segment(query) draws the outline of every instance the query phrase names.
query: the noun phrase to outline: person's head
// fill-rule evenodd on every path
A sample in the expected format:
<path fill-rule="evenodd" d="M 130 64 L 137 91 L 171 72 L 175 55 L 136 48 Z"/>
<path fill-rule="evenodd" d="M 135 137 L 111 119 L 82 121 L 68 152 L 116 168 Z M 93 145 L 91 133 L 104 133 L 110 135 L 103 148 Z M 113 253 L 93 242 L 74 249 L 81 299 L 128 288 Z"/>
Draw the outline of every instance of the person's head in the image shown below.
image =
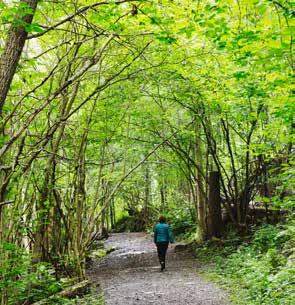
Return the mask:
<path fill-rule="evenodd" d="M 162 214 L 159 218 L 159 222 L 161 223 L 165 223 L 166 221 L 166 219 Z"/>

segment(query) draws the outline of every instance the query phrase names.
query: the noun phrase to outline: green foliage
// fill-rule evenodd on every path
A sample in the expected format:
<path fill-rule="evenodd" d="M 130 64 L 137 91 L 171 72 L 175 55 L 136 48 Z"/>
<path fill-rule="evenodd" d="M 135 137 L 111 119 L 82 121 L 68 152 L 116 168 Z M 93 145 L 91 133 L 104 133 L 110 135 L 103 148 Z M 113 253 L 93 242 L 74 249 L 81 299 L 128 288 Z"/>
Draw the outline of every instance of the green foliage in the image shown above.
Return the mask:
<path fill-rule="evenodd" d="M 156 39 L 165 44 L 171 44 L 177 41 L 176 40 L 175 38 L 171 36 L 172 35 L 166 32 L 161 32 L 156 35 L 155 34 Z"/>
<path fill-rule="evenodd" d="M 113 232 L 136 232 L 138 231 L 137 218 L 137 217 L 127 215 L 123 215 L 125 216 L 120 217 L 116 223 L 113 229 Z"/>
<path fill-rule="evenodd" d="M 250 240 L 234 239 L 229 238 L 226 242 L 221 240 L 211 241 L 205 244 L 197 250 L 197 257 L 208 262 L 214 263 L 211 271 L 203 273 L 211 279 L 217 279 L 219 283 L 223 285 L 230 290 L 234 303 L 238 305 L 293 305 L 295 294 L 294 284 L 295 278 L 294 258 L 295 242 L 294 236 L 292 233 L 294 229 L 294 221 L 289 220 L 283 227 L 279 226 L 264 225 L 256 229 Z"/>
<path fill-rule="evenodd" d="M 34 32 L 41 33 L 43 30 L 41 26 L 39 24 L 35 23 L 32 23 L 25 26 L 25 28 L 26 32 L 31 33 L 29 32 Z"/>
<path fill-rule="evenodd" d="M 92 259 L 95 259 L 105 257 L 107 254 L 107 250 L 105 249 L 97 249 L 99 250 L 92 251 L 89 257 Z"/>
<path fill-rule="evenodd" d="M 1 250 L 2 257 L 7 257 L 0 265 L 0 292 L 3 294 L 8 296 L 8 304 L 12 305 L 21 302 L 27 301 L 34 302 L 44 298 L 46 298 L 56 293 L 61 290 L 63 285 L 62 282 L 56 280 L 55 275 L 54 277 L 55 272 L 50 264 L 44 263 L 39 263 L 31 266 L 32 259 L 27 252 L 19 248 L 15 244 L 9 243 L 2 243 L 0 252 Z"/>
<path fill-rule="evenodd" d="M 33 24 L 25 24 L 21 19 L 33 10 L 22 1 L 0 1 L 0 28 L 3 38 L 8 35 L 10 26 L 23 26 L 27 32 L 42 34 L 29 40 L 19 62 L 3 108 L 1 124 L 0 146 L 8 149 L 1 157 L 0 172 L 1 196 L 14 204 L 1 206 L 1 236 L 3 240 L 31 241 L 41 227 L 48 254 L 71 274 L 84 264 L 85 252 L 94 232 L 116 221 L 116 230 L 138 231 L 152 225 L 160 213 L 166 214 L 175 234 L 190 241 L 195 238 L 196 222 L 197 180 L 203 180 L 205 197 L 208 193 L 207 177 L 213 167 L 221 168 L 222 196 L 239 201 L 251 186 L 248 199 L 266 185 L 271 194 L 260 194 L 260 198 L 272 208 L 293 210 L 294 162 L 292 158 L 294 103 L 290 84 L 293 76 L 292 33 L 291 19 L 293 12 L 289 1 L 247 0 L 178 0 L 124 1 L 117 5 L 116 1 L 76 0 L 60 1 L 39 1 Z M 255 294 L 251 287 L 258 286 L 257 297 L 272 303 L 270 295 L 282 301 L 280 284 L 288 290 L 290 271 L 287 260 L 291 257 L 294 223 L 283 229 L 265 225 L 256 232 L 249 246 L 237 236 L 230 236 L 234 243 L 210 242 L 197 252 L 207 258 L 217 253 L 216 261 L 229 261 L 225 266 L 233 276 L 239 272 L 254 299 Z M 60 289 L 60 283 L 55 280 L 51 265 L 33 265 L 29 254 L 8 243 L 3 243 L 1 257 L 2 291 L 9 294 L 11 302 L 29 297 L 36 300 Z M 161 143 L 162 143 L 137 170 L 124 179 L 124 175 Z M 202 179 L 197 179 L 197 166 L 202 165 Z M 0 55 L 4 54 L 5 40 L 1 38 Z M 201 156 L 196 156 L 196 146 L 201 146 Z M 260 171 L 264 165 L 267 172 L 262 178 Z M 126 209 L 136 212 L 126 217 Z M 113 210 L 108 208 L 113 202 Z"/>
<path fill-rule="evenodd" d="M 252 243 L 253 249 L 257 251 L 257 252 L 264 253 L 269 249 L 276 248 L 278 247 L 278 240 L 277 236 L 279 232 L 279 228 L 277 228 L 271 225 L 263 225 L 255 232 Z"/>
<path fill-rule="evenodd" d="M 196 221 L 195 217 L 194 212 L 193 210 L 187 207 L 186 209 L 180 208 L 180 206 L 179 205 L 170 209 L 167 213 L 167 217 L 169 224 L 170 224 L 174 234 L 178 239 L 184 239 L 189 238 L 190 235 L 196 231 Z"/>
<path fill-rule="evenodd" d="M 0 294 L 8 296 L 8 305 L 21 304 L 29 302 L 32 303 L 51 297 L 48 302 L 49 305 L 61 304 L 66 305 L 102 305 L 104 304 L 102 296 L 93 291 L 88 295 L 71 300 L 58 297 L 52 297 L 58 292 L 72 283 L 72 280 L 65 278 L 58 280 L 55 277 L 55 271 L 50 264 L 42 263 L 31 265 L 32 259 L 27 252 L 10 243 L 5 243 L 1 245 L 2 255 L 4 255 L 8 258 L 0 264 Z M 100 249 L 93 253 L 93 257 L 102 256 L 106 255 L 106 250 Z"/>
<path fill-rule="evenodd" d="M 0 24 L 2 23 L 7 24 L 11 24 L 16 27 L 23 26 L 25 27 L 28 26 L 22 19 L 24 17 L 33 13 L 31 6 L 24 2 L 20 1 L 13 3 L 13 5 L 5 5 L 5 4 L 1 2 L 0 5 Z"/>

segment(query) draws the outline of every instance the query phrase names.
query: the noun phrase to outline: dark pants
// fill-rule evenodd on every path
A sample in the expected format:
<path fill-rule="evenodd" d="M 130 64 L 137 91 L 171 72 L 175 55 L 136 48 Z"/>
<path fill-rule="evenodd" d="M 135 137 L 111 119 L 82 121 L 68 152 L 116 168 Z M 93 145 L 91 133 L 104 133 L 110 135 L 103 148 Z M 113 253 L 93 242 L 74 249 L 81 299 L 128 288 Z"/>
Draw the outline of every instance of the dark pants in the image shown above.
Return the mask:
<path fill-rule="evenodd" d="M 159 242 L 157 243 L 156 243 L 158 255 L 160 263 L 162 262 L 165 263 L 166 253 L 168 248 L 168 244 L 170 243 L 166 242 Z"/>

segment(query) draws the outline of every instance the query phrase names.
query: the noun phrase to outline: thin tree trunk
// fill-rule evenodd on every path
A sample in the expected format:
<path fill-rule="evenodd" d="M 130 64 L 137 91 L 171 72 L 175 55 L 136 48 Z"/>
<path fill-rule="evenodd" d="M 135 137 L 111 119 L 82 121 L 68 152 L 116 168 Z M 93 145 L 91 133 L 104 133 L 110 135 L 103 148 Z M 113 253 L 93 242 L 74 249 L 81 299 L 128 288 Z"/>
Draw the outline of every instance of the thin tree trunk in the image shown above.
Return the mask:
<path fill-rule="evenodd" d="M 114 199 L 113 199 L 110 205 L 110 215 L 111 229 L 113 229 L 115 225 L 115 212 Z"/>
<path fill-rule="evenodd" d="M 200 126 L 197 122 L 196 127 L 195 152 L 196 164 L 198 165 L 196 169 L 196 187 L 197 207 L 196 205 L 197 211 L 198 227 L 200 236 L 200 240 L 206 238 L 207 233 L 206 220 L 206 201 L 204 187 L 203 161 L 201 143 L 199 136 L 200 128 Z"/>
<path fill-rule="evenodd" d="M 49 227 L 48 224 L 51 223 L 50 218 L 54 218 L 54 215 L 50 215 L 50 208 L 45 205 L 50 196 L 53 192 L 55 181 L 54 181 L 56 166 L 56 155 L 60 146 L 64 134 L 65 128 L 65 121 L 59 127 L 59 132 L 55 141 L 52 140 L 52 153 L 46 165 L 44 173 L 44 180 L 37 208 L 37 212 L 39 215 L 39 224 L 37 228 L 35 239 L 34 252 L 34 261 L 38 262 L 41 261 L 48 261 L 49 257 L 49 236 L 48 231 Z M 69 99 L 65 96 L 60 108 L 59 114 L 58 121 L 68 114 L 75 99 L 77 93 L 78 85 L 77 85 L 71 98 Z M 52 208 L 57 212 L 58 206 Z M 52 127 L 48 126 L 48 130 Z"/>
<path fill-rule="evenodd" d="M 160 188 L 160 192 L 161 206 L 161 211 L 163 212 L 165 211 L 166 201 L 166 188 L 165 186 L 161 186 Z"/>
<path fill-rule="evenodd" d="M 149 214 L 148 207 L 149 209 L 150 199 L 150 190 L 151 186 L 150 171 L 148 163 L 146 163 L 145 170 L 145 174 L 144 176 L 145 180 L 144 197 L 143 216 L 143 222 L 144 228 L 147 226 L 149 217 L 148 212 Z"/>

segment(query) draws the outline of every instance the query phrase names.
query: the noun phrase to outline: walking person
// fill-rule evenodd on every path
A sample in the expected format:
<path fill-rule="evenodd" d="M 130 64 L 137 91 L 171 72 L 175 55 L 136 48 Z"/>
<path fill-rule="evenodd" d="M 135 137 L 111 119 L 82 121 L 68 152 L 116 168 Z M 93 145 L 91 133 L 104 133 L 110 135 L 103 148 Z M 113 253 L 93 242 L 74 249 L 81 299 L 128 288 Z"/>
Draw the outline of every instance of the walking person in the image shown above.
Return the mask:
<path fill-rule="evenodd" d="M 164 271 L 165 269 L 166 253 L 168 248 L 169 242 L 174 244 L 174 238 L 169 225 L 166 223 L 166 219 L 163 215 L 159 217 L 159 222 L 155 225 L 154 230 L 154 243 L 156 244 L 158 256 L 161 267 L 161 271 Z"/>

